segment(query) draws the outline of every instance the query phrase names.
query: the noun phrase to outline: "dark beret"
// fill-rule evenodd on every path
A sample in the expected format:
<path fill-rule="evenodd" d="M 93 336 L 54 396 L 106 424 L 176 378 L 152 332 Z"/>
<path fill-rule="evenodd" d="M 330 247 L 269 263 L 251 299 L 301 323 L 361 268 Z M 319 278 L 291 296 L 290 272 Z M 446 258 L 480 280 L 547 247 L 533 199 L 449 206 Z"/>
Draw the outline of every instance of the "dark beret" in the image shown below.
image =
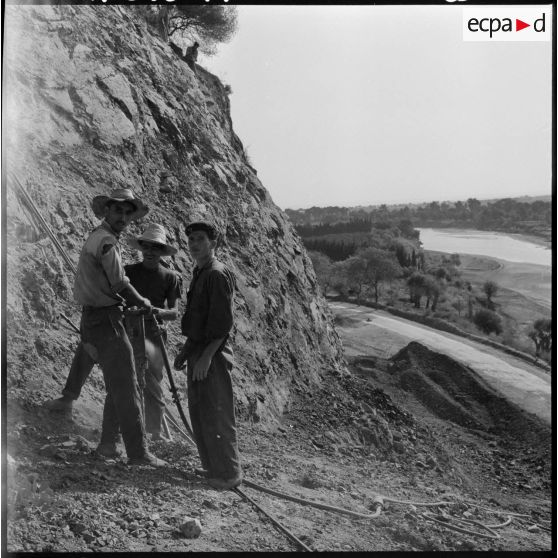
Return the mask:
<path fill-rule="evenodd" d="M 214 240 L 218 238 L 219 232 L 217 228 L 211 223 L 207 221 L 198 221 L 188 224 L 186 227 L 186 235 L 189 236 L 192 232 L 197 231 L 202 231 L 206 232 L 210 240 Z"/>

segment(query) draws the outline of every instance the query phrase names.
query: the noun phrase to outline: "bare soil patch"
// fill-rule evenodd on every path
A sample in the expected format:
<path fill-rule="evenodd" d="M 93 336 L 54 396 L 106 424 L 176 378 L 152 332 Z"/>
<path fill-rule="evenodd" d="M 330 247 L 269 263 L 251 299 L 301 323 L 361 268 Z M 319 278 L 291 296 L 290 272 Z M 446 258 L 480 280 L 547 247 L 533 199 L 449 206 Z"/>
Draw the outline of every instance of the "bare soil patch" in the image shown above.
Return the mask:
<path fill-rule="evenodd" d="M 480 377 L 475 371 L 445 355 L 432 351 L 417 342 L 413 342 L 396 354 L 391 361 L 390 371 L 398 377 L 400 386 L 415 397 L 435 416 L 465 427 L 480 430 L 506 438 L 539 444 L 543 447 L 550 447 L 550 431 L 540 420 L 525 412 L 499 394 Z"/>
<path fill-rule="evenodd" d="M 485 389 L 474 395 L 478 383 L 454 362 L 414 345 L 392 361 L 364 355 L 351 361 L 351 376 L 327 375 L 320 389 L 307 394 L 302 376 L 294 387 L 296 395 L 280 422 L 274 425 L 245 421 L 239 425 L 240 447 L 246 478 L 274 489 L 311 500 L 364 513 L 373 513 L 375 496 L 381 495 L 417 504 L 387 503 L 377 519 L 356 519 L 305 506 L 245 488 L 247 493 L 313 549 L 324 551 L 427 551 L 486 550 L 550 551 L 550 453 L 544 430 L 510 411 L 509 429 L 486 408 L 494 403 Z M 8 478 L 8 551 L 74 551 L 293 551 L 297 548 L 235 493 L 214 491 L 192 471 L 199 463 L 195 450 L 176 433 L 171 443 L 152 443 L 153 451 L 171 463 L 166 469 L 130 468 L 121 460 L 102 460 L 91 451 L 100 435 L 90 412 L 99 405 L 86 394 L 69 417 L 52 414 L 35 402 L 11 401 L 8 416 L 8 451 L 13 460 Z M 510 513 L 522 514 L 497 531 L 499 538 L 457 532 L 426 518 L 426 512 L 445 516 L 448 523 L 464 518 L 494 525 L 506 522 Z M 203 531 L 198 539 L 185 539 L 178 529 L 185 516 L 200 519 Z M 423 397 L 412 381 L 402 389 L 400 376 L 411 370 L 436 397 Z M 448 409 L 463 409 L 442 419 L 434 403 L 439 397 L 448 403 Z M 421 502 L 450 501 L 442 508 L 425 508 Z M 454 370 L 460 371 L 455 382 L 440 377 Z M 468 414 L 477 420 L 473 425 L 459 419 Z"/>

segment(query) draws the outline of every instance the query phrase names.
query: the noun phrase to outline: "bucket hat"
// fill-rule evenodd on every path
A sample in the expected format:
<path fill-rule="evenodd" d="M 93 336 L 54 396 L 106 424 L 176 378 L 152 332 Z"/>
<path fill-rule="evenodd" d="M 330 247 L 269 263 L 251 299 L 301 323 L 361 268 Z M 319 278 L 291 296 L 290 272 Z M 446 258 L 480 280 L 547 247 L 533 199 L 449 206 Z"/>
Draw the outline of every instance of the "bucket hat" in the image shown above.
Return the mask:
<path fill-rule="evenodd" d="M 129 240 L 129 245 L 137 249 L 141 250 L 141 245 L 142 241 L 153 243 L 164 247 L 163 256 L 170 256 L 177 253 L 177 249 L 167 243 L 167 237 L 165 228 L 159 224 L 149 224 L 145 229 L 142 235 Z"/>
<path fill-rule="evenodd" d="M 136 220 L 141 218 L 147 214 L 149 210 L 148 206 L 142 202 L 139 198 L 135 197 L 133 193 L 130 189 L 117 189 L 112 191 L 109 195 L 99 195 L 94 197 L 91 203 L 91 207 L 96 217 L 101 218 L 104 216 L 104 210 L 108 202 L 114 201 L 117 202 L 127 202 L 133 205 L 135 210 L 131 220 Z"/>

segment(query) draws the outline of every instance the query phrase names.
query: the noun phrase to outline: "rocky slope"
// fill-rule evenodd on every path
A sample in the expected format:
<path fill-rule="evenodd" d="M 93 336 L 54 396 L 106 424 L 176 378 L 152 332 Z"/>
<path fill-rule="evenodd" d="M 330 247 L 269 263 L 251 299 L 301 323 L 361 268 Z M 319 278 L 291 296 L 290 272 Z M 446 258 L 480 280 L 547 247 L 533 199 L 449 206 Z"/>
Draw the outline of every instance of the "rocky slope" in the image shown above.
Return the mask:
<path fill-rule="evenodd" d="M 219 79 L 199 66 L 197 76 L 143 18 L 144 8 L 132 6 L 67 6 L 6 6 L 5 34 L 6 150 L 8 170 L 15 172 L 74 263 L 86 235 L 98 223 L 89 206 L 92 197 L 115 188 L 131 188 L 150 205 L 151 211 L 129 234 L 138 234 L 149 221 L 163 223 L 179 251 L 168 263 L 189 282 L 192 264 L 186 249 L 185 224 L 195 218 L 213 218 L 226 234 L 219 256 L 234 269 L 238 279 L 237 312 L 234 341 L 238 364 L 235 381 L 240 416 L 268 423 L 288 408 L 292 388 L 299 386 L 304 390 L 320 384 L 324 370 L 342 373 L 345 366 L 338 337 L 332 326 L 327 307 L 319 292 L 311 262 L 286 216 L 275 205 L 246 158 L 243 147 L 232 126 L 227 93 Z M 9 400 L 34 405 L 60 392 L 77 338 L 58 319 L 61 311 L 77 323 L 80 313 L 72 301 L 72 275 L 49 239 L 33 224 L 12 182 L 7 185 L 7 302 L 6 309 Z M 169 351 L 172 357 L 180 338 L 176 323 L 171 328 Z M 137 260 L 139 255 L 128 247 L 124 254 L 126 261 Z"/>

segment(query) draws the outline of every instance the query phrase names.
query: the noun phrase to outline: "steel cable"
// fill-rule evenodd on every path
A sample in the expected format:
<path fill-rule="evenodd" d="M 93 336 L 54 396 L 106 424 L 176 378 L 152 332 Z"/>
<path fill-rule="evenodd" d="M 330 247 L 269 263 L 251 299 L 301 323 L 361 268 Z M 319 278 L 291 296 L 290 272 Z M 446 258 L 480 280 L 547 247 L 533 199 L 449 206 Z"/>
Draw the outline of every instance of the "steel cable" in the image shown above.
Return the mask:
<path fill-rule="evenodd" d="M 311 552 L 313 550 L 306 545 L 285 527 L 268 512 L 262 508 L 243 491 L 238 487 L 236 487 L 231 490 L 238 494 L 245 499 L 250 503 L 259 511 L 272 521 L 273 524 L 285 534 L 294 542 L 306 551 Z"/>
<path fill-rule="evenodd" d="M 444 516 L 434 516 L 428 512 L 424 512 L 421 516 L 428 520 L 433 521 L 449 529 L 457 531 L 466 534 L 478 536 L 493 539 L 499 539 L 500 535 L 492 530 L 493 529 L 477 521 Z M 461 523 L 466 523 L 474 525 L 489 532 L 487 534 L 478 532 L 451 524 L 450 521 Z"/>
<path fill-rule="evenodd" d="M 372 514 L 364 514 L 350 510 L 307 500 L 299 497 L 293 496 L 265 487 L 258 484 L 250 480 L 244 479 L 243 484 L 254 489 L 291 501 L 329 511 L 362 519 L 372 519 L 379 516 L 382 506 L 378 502 L 376 512 Z"/>
<path fill-rule="evenodd" d="M 75 275 L 77 270 L 74 264 L 67 254 L 54 233 L 44 218 L 40 213 L 32 199 L 22 185 L 16 175 L 12 172 L 8 171 L 8 176 L 15 184 L 22 200 L 29 211 L 39 225 L 47 234 L 60 253 L 71 272 Z"/>

